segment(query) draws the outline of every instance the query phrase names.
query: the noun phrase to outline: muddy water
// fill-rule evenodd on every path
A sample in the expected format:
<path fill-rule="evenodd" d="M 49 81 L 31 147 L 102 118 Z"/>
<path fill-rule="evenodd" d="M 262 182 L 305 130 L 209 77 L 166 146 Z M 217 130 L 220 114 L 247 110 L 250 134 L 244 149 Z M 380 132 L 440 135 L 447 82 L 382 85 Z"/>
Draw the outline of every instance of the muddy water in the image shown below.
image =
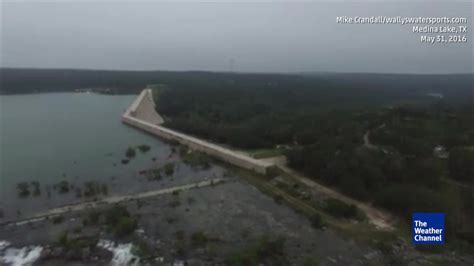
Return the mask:
<path fill-rule="evenodd" d="M 178 156 L 172 152 L 170 146 L 151 136 L 124 125 L 120 121 L 120 116 L 128 105 L 135 99 L 135 95 L 115 96 L 81 93 L 49 93 L 40 94 L 0 96 L 0 213 L 0 221 L 21 219 L 49 208 L 84 200 L 92 200 L 77 196 L 77 187 L 84 191 L 84 183 L 90 181 L 106 184 L 109 196 L 125 194 L 184 184 L 221 173 L 222 169 L 214 167 L 209 170 L 196 172 L 180 162 Z M 166 177 L 166 182 L 149 182 L 144 176 L 139 174 L 141 170 L 160 167 L 169 162 L 176 162 L 175 174 L 171 177 Z M 127 147 L 147 144 L 152 148 L 145 154 L 137 150 L 136 156 L 127 164 L 122 164 Z M 28 182 L 31 195 L 20 198 L 17 187 L 18 182 Z M 66 193 L 61 193 L 53 187 L 61 181 L 67 181 L 71 190 Z M 40 182 L 40 195 L 33 195 L 32 181 Z"/>

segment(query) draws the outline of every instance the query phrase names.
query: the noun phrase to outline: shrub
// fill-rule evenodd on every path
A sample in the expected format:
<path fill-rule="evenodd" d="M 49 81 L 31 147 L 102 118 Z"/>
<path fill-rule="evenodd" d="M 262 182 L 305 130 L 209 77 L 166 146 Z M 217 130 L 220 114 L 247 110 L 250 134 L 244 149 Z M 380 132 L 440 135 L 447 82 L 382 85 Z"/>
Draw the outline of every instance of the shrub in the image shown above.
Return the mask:
<path fill-rule="evenodd" d="M 81 259 L 82 257 L 82 251 L 85 247 L 86 248 L 92 249 L 96 247 L 98 241 L 98 237 L 70 237 L 67 231 L 62 231 L 58 237 L 57 245 L 61 247 L 66 251 L 72 251 L 71 253 L 67 253 L 73 255 L 75 260 L 76 259 Z"/>
<path fill-rule="evenodd" d="M 68 181 L 64 180 L 61 181 L 55 185 L 55 187 L 61 195 L 62 194 L 68 193 L 70 188 L 69 185 Z"/>
<path fill-rule="evenodd" d="M 108 186 L 104 183 L 101 184 L 95 181 L 89 181 L 84 183 L 84 191 L 83 193 L 85 197 L 94 197 L 100 194 L 107 195 L 108 195 Z"/>
<path fill-rule="evenodd" d="M 149 181 L 156 181 L 161 180 L 162 176 L 161 175 L 161 169 L 152 169 L 147 171 L 146 172 L 146 179 Z"/>
<path fill-rule="evenodd" d="M 117 205 L 115 206 L 114 206 L 105 211 L 105 222 L 110 225 L 114 225 L 117 224 L 121 217 L 130 217 L 130 213 L 128 211 L 126 207 L 118 205 Z"/>
<path fill-rule="evenodd" d="M 242 229 L 241 233 L 241 237 L 245 239 L 249 237 L 251 233 L 251 232 L 249 228 L 245 228 L 243 229 Z"/>
<path fill-rule="evenodd" d="M 311 224 L 314 228 L 318 229 L 322 228 L 324 224 L 323 220 L 320 214 L 316 213 L 310 217 L 310 220 Z"/>
<path fill-rule="evenodd" d="M 183 162 L 193 168 L 205 170 L 209 169 L 211 167 L 210 160 L 211 160 L 208 156 L 203 153 L 194 151 L 190 152 L 187 152 L 181 155 L 183 158 Z"/>
<path fill-rule="evenodd" d="M 188 153 L 188 148 L 186 146 L 182 145 L 180 145 L 179 148 L 179 154 L 182 158 L 183 157 Z"/>
<path fill-rule="evenodd" d="M 134 232 L 138 225 L 136 219 L 132 218 L 126 207 L 121 206 L 117 205 L 109 209 L 105 213 L 105 220 L 110 231 L 117 237 L 124 237 L 129 235 Z"/>
<path fill-rule="evenodd" d="M 141 258 L 145 258 L 153 256 L 153 245 L 151 245 L 146 241 L 145 240 L 136 238 L 133 242 L 132 253 L 137 256 Z"/>
<path fill-rule="evenodd" d="M 172 146 L 172 148 L 176 148 L 174 147 L 180 145 L 179 141 L 175 140 L 176 139 L 172 139 L 166 142 L 168 143 L 168 144 Z"/>
<path fill-rule="evenodd" d="M 101 193 L 104 195 L 108 195 L 108 188 L 106 184 L 102 184 L 101 187 Z"/>
<path fill-rule="evenodd" d="M 52 219 L 52 223 L 55 224 L 59 224 L 63 222 L 64 221 L 64 217 L 60 215 L 56 215 L 58 216 L 54 216 Z"/>
<path fill-rule="evenodd" d="M 138 148 L 142 153 L 144 153 L 148 152 L 151 148 L 151 147 L 145 144 L 141 144 L 143 145 L 139 145 Z"/>
<path fill-rule="evenodd" d="M 135 219 L 125 216 L 121 216 L 123 217 L 120 217 L 117 223 L 113 228 L 113 232 L 116 237 L 124 237 L 129 235 L 133 233 L 137 227 L 137 223 Z"/>
<path fill-rule="evenodd" d="M 181 202 L 178 200 L 174 200 L 170 202 L 169 205 L 171 208 L 175 208 L 181 205 Z"/>
<path fill-rule="evenodd" d="M 266 265 L 289 265 L 289 264 L 284 251 L 284 246 L 285 240 L 282 238 L 271 239 L 266 236 L 262 236 L 255 244 L 249 245 L 243 250 L 235 254 L 229 259 L 228 264 L 233 265 L 240 265 L 244 266 L 253 265 L 261 265 L 264 261 Z"/>
<path fill-rule="evenodd" d="M 196 247 L 201 247 L 206 245 L 209 240 L 207 236 L 204 232 L 200 231 L 196 232 L 191 235 L 191 244 Z"/>
<path fill-rule="evenodd" d="M 31 184 L 33 187 L 33 196 L 39 196 L 41 195 L 40 184 L 38 181 L 32 181 Z"/>
<path fill-rule="evenodd" d="M 177 240 L 183 240 L 185 235 L 183 230 L 178 230 L 180 231 L 176 231 L 174 234 Z"/>
<path fill-rule="evenodd" d="M 30 195 L 29 184 L 26 182 L 20 182 L 16 185 L 19 197 L 23 197 L 22 198 L 26 197 Z"/>
<path fill-rule="evenodd" d="M 469 182 L 474 182 L 474 150 L 465 148 L 455 148 L 451 150 L 449 158 L 448 165 L 451 177 L 460 181 Z"/>
<path fill-rule="evenodd" d="M 175 167 L 174 163 L 167 163 L 164 167 L 164 171 L 167 176 L 169 176 L 173 175 L 174 171 L 174 165 Z"/>
<path fill-rule="evenodd" d="M 137 209 L 141 209 L 144 204 L 144 202 L 140 199 L 136 199 L 136 201 Z"/>
<path fill-rule="evenodd" d="M 187 199 L 187 203 L 190 205 L 196 202 L 196 200 L 192 197 L 188 197 Z"/>
<path fill-rule="evenodd" d="M 358 212 L 359 212 L 358 208 L 355 205 L 351 204 L 347 204 L 339 200 L 330 198 L 332 199 L 326 199 L 326 205 L 323 209 L 331 215 L 338 218 L 348 218 L 346 219 L 354 218 L 358 218 L 359 216 Z"/>
<path fill-rule="evenodd" d="M 318 259 L 314 257 L 305 257 L 302 262 L 302 266 L 316 266 L 320 265 L 320 263 Z"/>
<path fill-rule="evenodd" d="M 94 225 L 98 224 L 100 217 L 101 214 L 97 211 L 95 210 L 93 210 L 89 212 L 87 216 L 83 221 L 83 225 Z"/>
<path fill-rule="evenodd" d="M 273 196 L 274 201 L 278 204 L 282 204 L 284 199 L 282 195 L 278 194 Z"/>
<path fill-rule="evenodd" d="M 96 196 L 99 192 L 100 188 L 97 182 L 93 181 L 89 181 L 84 183 L 84 196 L 88 197 L 92 197 Z"/>
<path fill-rule="evenodd" d="M 473 232 L 461 231 L 463 232 L 458 232 L 456 235 L 458 238 L 464 240 L 469 243 L 473 245 L 474 245 L 474 232 Z"/>
<path fill-rule="evenodd" d="M 128 147 L 125 153 L 125 154 L 127 158 L 131 158 L 135 157 L 136 153 L 135 149 L 131 147 Z"/>
<path fill-rule="evenodd" d="M 172 224 L 176 222 L 177 222 L 178 218 L 174 217 L 168 217 L 165 219 L 167 223 Z"/>
<path fill-rule="evenodd" d="M 375 204 L 392 211 L 406 218 L 410 218 L 412 212 L 420 211 L 425 212 L 433 212 L 446 211 L 446 203 L 438 193 L 432 190 L 413 185 L 393 185 L 386 188 L 375 195 Z"/>
<path fill-rule="evenodd" d="M 81 198 L 82 196 L 82 189 L 80 187 L 76 187 L 75 189 L 75 193 L 77 198 Z"/>
<path fill-rule="evenodd" d="M 58 245 L 59 245 L 63 247 L 67 247 L 68 245 L 68 232 L 66 231 L 64 231 L 59 235 L 58 240 Z"/>

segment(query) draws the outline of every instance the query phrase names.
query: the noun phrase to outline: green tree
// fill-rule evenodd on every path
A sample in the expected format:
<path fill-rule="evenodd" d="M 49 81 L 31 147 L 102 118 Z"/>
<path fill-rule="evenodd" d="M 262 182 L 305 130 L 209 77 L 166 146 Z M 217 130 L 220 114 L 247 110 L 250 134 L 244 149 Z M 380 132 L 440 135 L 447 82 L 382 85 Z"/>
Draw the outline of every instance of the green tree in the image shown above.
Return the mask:
<path fill-rule="evenodd" d="M 26 197 L 30 195 L 29 184 L 26 182 L 20 182 L 15 186 L 17 187 L 18 195 L 21 197 Z"/>
<path fill-rule="evenodd" d="M 128 147 L 125 154 L 127 158 L 131 158 L 135 157 L 136 153 L 135 149 L 132 147 Z"/>
<path fill-rule="evenodd" d="M 143 144 L 141 145 L 139 145 L 138 148 L 142 153 L 144 153 L 148 152 L 151 148 L 149 145 Z"/>
<path fill-rule="evenodd" d="M 167 163 L 164 167 L 164 171 L 167 176 L 169 176 L 173 175 L 175 166 L 174 163 Z"/>
<path fill-rule="evenodd" d="M 470 182 L 474 182 L 474 150 L 465 148 L 457 147 L 458 148 L 453 148 L 450 152 L 448 164 L 449 170 L 451 177 L 457 180 L 461 181 Z"/>

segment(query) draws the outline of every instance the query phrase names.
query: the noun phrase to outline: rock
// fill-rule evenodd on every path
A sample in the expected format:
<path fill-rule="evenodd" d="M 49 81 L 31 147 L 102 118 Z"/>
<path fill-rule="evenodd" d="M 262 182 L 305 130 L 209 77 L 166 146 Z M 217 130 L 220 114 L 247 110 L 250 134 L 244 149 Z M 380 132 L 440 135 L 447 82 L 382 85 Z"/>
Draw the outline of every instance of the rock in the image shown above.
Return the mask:
<path fill-rule="evenodd" d="M 90 260 L 91 255 L 91 251 L 90 247 L 87 247 L 82 249 L 82 254 L 81 256 L 83 261 Z"/>
<path fill-rule="evenodd" d="M 39 260 L 42 261 L 40 260 L 45 260 L 49 259 L 53 257 L 52 254 L 53 250 L 49 247 L 46 247 L 42 250 L 41 255 Z"/>
<path fill-rule="evenodd" d="M 59 257 L 63 256 L 64 252 L 64 248 L 60 247 L 57 247 L 53 248 L 51 253 L 50 253 L 52 257 Z"/>
<path fill-rule="evenodd" d="M 97 260 L 106 261 L 110 261 L 111 260 L 113 256 L 112 252 L 103 248 L 95 248 L 94 251 L 94 256 L 96 259 Z"/>
<path fill-rule="evenodd" d="M 82 254 L 81 255 L 81 250 L 68 250 L 66 253 L 66 258 L 71 260 L 80 259 Z"/>
<path fill-rule="evenodd" d="M 369 253 L 368 253 L 364 255 L 364 257 L 365 259 L 370 261 L 371 260 L 372 260 L 377 257 L 379 252 L 378 251 L 374 251 Z"/>

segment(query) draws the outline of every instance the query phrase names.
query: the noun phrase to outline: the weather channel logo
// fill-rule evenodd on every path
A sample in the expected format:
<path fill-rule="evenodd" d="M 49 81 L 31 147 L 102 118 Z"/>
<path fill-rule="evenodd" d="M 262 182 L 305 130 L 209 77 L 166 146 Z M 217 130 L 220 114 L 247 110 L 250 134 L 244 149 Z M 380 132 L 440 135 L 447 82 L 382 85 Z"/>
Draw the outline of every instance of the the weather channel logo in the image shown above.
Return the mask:
<path fill-rule="evenodd" d="M 445 213 L 413 213 L 412 218 L 412 222 L 413 244 L 445 244 Z"/>

